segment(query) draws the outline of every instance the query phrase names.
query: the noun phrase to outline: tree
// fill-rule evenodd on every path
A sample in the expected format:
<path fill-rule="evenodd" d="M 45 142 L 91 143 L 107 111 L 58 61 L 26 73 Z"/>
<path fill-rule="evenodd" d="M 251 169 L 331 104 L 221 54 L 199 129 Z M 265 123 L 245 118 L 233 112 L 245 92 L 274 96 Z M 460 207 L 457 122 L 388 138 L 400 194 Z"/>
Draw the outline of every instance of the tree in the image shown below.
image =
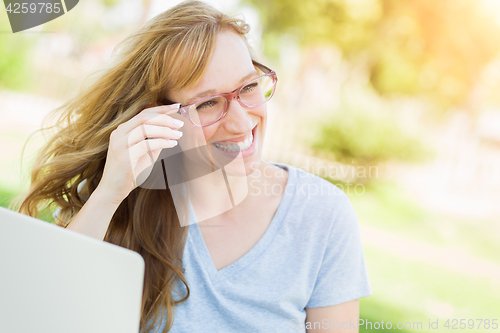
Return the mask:
<path fill-rule="evenodd" d="M 303 47 L 322 45 L 334 45 L 342 51 L 345 58 L 351 61 L 368 57 L 368 68 L 371 84 L 381 96 L 404 95 L 426 97 L 443 111 L 455 106 L 474 110 L 470 96 L 485 67 L 500 54 L 500 27 L 493 12 L 488 10 L 481 1 L 455 0 L 353 0 L 243 0 L 259 11 L 264 33 L 263 39 L 266 53 L 271 56 L 276 56 L 280 39 L 287 34 L 293 34 Z"/>

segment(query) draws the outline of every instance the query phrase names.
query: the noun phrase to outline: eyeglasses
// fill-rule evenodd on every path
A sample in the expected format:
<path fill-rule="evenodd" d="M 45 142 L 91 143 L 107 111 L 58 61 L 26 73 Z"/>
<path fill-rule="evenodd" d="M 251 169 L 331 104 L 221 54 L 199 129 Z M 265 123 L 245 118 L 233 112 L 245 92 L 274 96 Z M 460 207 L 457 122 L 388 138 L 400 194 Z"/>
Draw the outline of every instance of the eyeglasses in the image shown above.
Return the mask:
<path fill-rule="evenodd" d="M 214 95 L 197 100 L 188 105 L 180 106 L 178 113 L 187 118 L 197 127 L 203 127 L 208 126 L 222 119 L 227 113 L 230 102 L 235 99 L 243 106 L 251 108 L 256 107 L 265 103 L 272 97 L 275 91 L 277 80 L 277 76 L 275 72 L 269 68 L 255 61 L 252 61 L 255 68 L 264 74 L 256 78 L 250 80 L 245 83 L 231 92 Z"/>

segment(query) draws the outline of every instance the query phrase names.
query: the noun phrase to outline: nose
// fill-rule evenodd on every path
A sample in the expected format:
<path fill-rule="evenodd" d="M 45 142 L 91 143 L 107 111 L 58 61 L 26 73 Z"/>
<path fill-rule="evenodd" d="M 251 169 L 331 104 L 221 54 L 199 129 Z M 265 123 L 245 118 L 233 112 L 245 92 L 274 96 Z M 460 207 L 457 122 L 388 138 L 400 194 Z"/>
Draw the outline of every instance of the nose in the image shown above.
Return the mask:
<path fill-rule="evenodd" d="M 236 96 L 229 101 L 228 107 L 226 115 L 223 118 L 223 125 L 228 132 L 237 133 L 247 133 L 253 128 L 251 116 L 248 112 L 249 108 L 241 104 L 241 103 Z"/>

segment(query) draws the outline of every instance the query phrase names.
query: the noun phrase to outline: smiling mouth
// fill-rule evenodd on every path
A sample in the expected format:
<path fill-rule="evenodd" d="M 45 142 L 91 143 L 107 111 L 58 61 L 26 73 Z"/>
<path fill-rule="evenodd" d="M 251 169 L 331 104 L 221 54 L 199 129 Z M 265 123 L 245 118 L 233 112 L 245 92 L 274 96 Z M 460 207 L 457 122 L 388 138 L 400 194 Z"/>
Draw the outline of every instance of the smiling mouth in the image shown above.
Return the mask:
<path fill-rule="evenodd" d="M 244 151 L 251 147 L 253 143 L 254 139 L 254 133 L 253 133 L 256 127 L 254 127 L 254 128 L 250 133 L 250 134 L 246 139 L 239 142 L 226 142 L 222 141 L 220 142 L 214 143 L 215 147 L 223 151 L 230 152 L 235 152 Z"/>

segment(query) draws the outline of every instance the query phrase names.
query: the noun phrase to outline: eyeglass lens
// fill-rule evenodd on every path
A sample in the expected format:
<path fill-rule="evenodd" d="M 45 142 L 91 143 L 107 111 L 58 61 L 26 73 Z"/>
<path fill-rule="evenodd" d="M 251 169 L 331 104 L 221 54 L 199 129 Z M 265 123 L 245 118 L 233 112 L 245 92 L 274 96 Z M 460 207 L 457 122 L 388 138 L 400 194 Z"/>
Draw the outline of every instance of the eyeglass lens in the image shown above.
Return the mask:
<path fill-rule="evenodd" d="M 200 101 L 194 105 L 189 109 L 189 115 L 192 121 L 198 125 L 204 125 L 209 124 L 219 119 L 224 113 L 228 105 L 226 98 L 220 96 L 218 97 L 208 98 Z M 253 107 L 268 101 L 272 95 L 274 87 L 274 80 L 269 76 L 264 76 L 247 83 L 247 84 L 239 90 L 239 97 L 242 103 L 249 107 Z"/>

